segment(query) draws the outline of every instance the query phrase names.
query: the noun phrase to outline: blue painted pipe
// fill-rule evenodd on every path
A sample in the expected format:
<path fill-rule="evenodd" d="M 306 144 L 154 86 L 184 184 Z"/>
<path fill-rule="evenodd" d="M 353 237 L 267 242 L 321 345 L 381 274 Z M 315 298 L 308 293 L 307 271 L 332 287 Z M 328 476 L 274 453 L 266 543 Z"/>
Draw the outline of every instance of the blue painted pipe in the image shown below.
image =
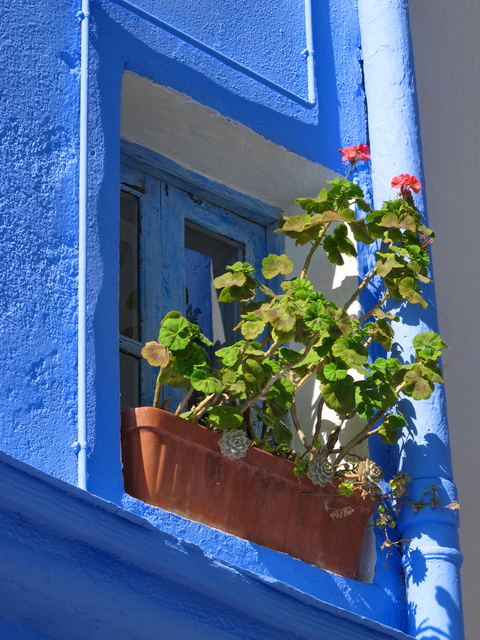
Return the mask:
<path fill-rule="evenodd" d="M 417 176 L 423 183 L 421 148 L 415 93 L 415 81 L 410 37 L 407 0 L 357 0 L 364 62 L 365 88 L 368 111 L 374 203 L 377 208 L 396 195 L 390 184 L 392 177 L 404 173 Z M 446 509 L 427 509 L 416 514 L 404 508 L 399 524 L 402 537 L 413 541 L 405 549 L 403 561 L 406 577 L 409 634 L 418 640 L 437 637 L 443 640 L 460 640 L 464 639 L 459 570 L 462 558 L 459 550 L 457 512 Z M 433 485 L 437 485 L 442 505 L 457 499 L 452 474 L 444 390 L 439 386 L 429 400 L 417 402 L 404 399 L 401 409 L 409 420 L 410 432 L 399 442 L 399 468 L 412 478 L 409 488 L 412 497 L 417 500 Z M 395 324 L 395 340 L 403 348 L 402 355 L 409 362 L 412 339 L 418 332 L 437 329 L 435 294 L 433 283 L 424 289 L 429 308 L 423 311 L 418 305 L 399 306 L 393 310 L 402 320 Z M 418 207 L 427 218 L 425 196 L 423 191 L 416 197 Z"/>

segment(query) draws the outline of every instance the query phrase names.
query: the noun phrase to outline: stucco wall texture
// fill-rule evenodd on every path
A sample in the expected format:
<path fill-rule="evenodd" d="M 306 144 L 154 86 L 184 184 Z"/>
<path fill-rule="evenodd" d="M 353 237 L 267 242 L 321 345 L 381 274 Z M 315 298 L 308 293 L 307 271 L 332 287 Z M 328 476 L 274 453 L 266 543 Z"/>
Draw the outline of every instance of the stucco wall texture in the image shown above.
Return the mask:
<path fill-rule="evenodd" d="M 70 447 L 76 436 L 76 281 L 77 261 L 76 248 L 78 89 L 78 38 L 76 21 L 69 2 L 57 2 L 47 21 L 40 19 L 38 3 L 32 2 L 2 3 L 2 100 L 1 107 L 2 166 L 10 168 L 2 171 L 0 236 L 2 243 L 0 278 L 2 386 L 0 408 L 0 448 L 72 483 L 76 480 L 75 456 L 71 456 Z"/>

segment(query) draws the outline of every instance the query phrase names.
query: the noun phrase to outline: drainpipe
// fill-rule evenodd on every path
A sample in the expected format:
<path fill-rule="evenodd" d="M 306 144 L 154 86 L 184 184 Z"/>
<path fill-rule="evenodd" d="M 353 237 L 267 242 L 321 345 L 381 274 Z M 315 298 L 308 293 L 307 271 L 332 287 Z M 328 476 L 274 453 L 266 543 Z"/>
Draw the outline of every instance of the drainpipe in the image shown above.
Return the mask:
<path fill-rule="evenodd" d="M 306 48 L 303 53 L 306 58 L 307 64 L 308 94 L 308 102 L 310 105 L 314 105 L 316 101 L 316 87 L 314 69 L 314 55 L 312 11 L 311 0 L 305 0 L 304 8 L 305 10 L 305 22 L 306 44 Z"/>
<path fill-rule="evenodd" d="M 362 44 L 372 167 L 372 180 L 375 206 L 379 208 L 385 199 L 391 199 L 395 193 L 390 186 L 391 178 L 401 173 L 415 175 L 424 183 L 408 13 L 408 0 L 357 0 Z M 462 557 L 459 551 L 458 534 L 458 512 L 445 509 L 426 509 L 416 514 L 404 508 L 399 523 L 402 539 L 412 538 L 411 544 L 405 546 L 403 560 L 407 591 L 408 634 L 419 640 L 436 637 L 446 640 L 460 640 L 464 638 L 459 574 Z M 413 479 L 408 488 L 412 499 L 420 499 L 435 484 L 443 505 L 456 499 L 456 489 L 453 485 L 444 390 L 439 386 L 430 399 L 419 402 L 402 401 L 402 411 L 409 420 L 410 432 L 399 443 L 399 468 Z M 400 306 L 393 310 L 402 320 L 394 325 L 396 340 L 403 349 L 402 355 L 409 360 L 412 338 L 420 331 L 437 330 L 434 284 L 426 286 L 426 298 L 430 306 L 424 311 L 417 305 L 408 305 L 414 309 L 405 310 Z M 419 209 L 425 213 L 426 206 L 424 190 L 415 198 Z"/>
<path fill-rule="evenodd" d="M 78 383 L 77 396 L 78 400 L 77 413 L 77 441 L 74 446 L 78 459 L 78 486 L 86 491 L 87 481 L 87 438 L 86 415 L 86 274 L 86 239 L 87 217 L 88 179 L 88 87 L 89 25 L 90 11 L 89 0 L 82 0 L 82 7 L 77 16 L 81 24 L 81 56 L 80 79 L 80 114 L 79 137 L 79 207 L 78 214 L 79 224 L 78 288 Z"/>

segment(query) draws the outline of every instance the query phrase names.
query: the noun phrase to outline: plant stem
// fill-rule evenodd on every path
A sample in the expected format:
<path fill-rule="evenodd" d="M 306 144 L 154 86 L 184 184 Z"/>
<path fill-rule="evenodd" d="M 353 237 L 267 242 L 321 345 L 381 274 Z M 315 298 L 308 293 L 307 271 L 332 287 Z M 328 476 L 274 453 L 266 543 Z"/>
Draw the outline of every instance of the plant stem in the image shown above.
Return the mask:
<path fill-rule="evenodd" d="M 377 412 L 377 414 L 367 422 L 366 426 L 349 442 L 342 448 L 336 459 L 334 464 L 337 465 L 341 462 L 350 451 L 354 447 L 368 438 L 377 433 L 380 428 L 370 431 L 371 427 L 377 423 L 387 412 L 392 407 L 389 407 L 381 411 Z M 404 387 L 406 383 L 404 380 L 395 390 L 397 396 Z"/>
<path fill-rule="evenodd" d="M 310 265 L 311 260 L 315 252 L 320 244 L 322 239 L 331 223 L 332 222 L 327 222 L 324 227 L 319 234 L 317 240 L 313 244 L 305 261 L 305 263 L 300 275 L 300 279 L 306 279 L 308 269 Z"/>
<path fill-rule="evenodd" d="M 175 416 L 181 415 L 180 414 L 190 398 L 194 390 L 192 386 L 188 388 L 187 389 L 178 406 L 175 412 Z"/>
<path fill-rule="evenodd" d="M 295 395 L 294 395 L 290 409 L 292 420 L 298 435 L 304 447 L 308 450 L 308 443 L 305 434 L 301 428 L 296 408 Z M 292 372 L 290 372 L 290 378 L 293 383 L 292 376 L 293 378 Z"/>
<path fill-rule="evenodd" d="M 374 267 L 370 273 L 364 278 L 356 290 L 350 298 L 345 304 L 342 308 L 346 311 L 356 299 L 371 279 L 376 275 L 377 271 L 377 267 Z"/>
<path fill-rule="evenodd" d="M 264 400 L 266 395 L 275 382 L 289 372 L 296 366 L 302 362 L 306 357 L 317 340 L 318 340 L 319 332 L 315 332 L 310 341 L 306 347 L 304 352 L 299 359 L 286 365 L 281 369 L 275 375 L 271 377 L 263 389 L 257 394 L 248 400 L 242 405 L 239 407 L 239 411 L 243 413 L 250 407 L 260 400 Z"/>
<path fill-rule="evenodd" d="M 390 296 L 390 291 L 387 290 L 380 300 L 370 311 L 365 314 L 358 320 L 360 323 L 367 319 L 375 310 L 379 309 Z"/>
<path fill-rule="evenodd" d="M 280 342 L 274 342 L 265 353 L 263 357 L 263 359 L 269 358 L 273 353 L 281 344 Z"/>
<path fill-rule="evenodd" d="M 319 401 L 317 409 L 317 417 L 316 421 L 314 434 L 313 438 L 313 442 L 315 442 L 319 440 L 322 423 L 322 418 L 323 408 L 325 404 L 325 400 L 322 396 Z"/>
<path fill-rule="evenodd" d="M 315 372 L 316 368 L 316 364 L 312 364 L 307 372 L 296 384 L 296 385 L 294 393 L 297 393 L 312 376 Z"/>
<path fill-rule="evenodd" d="M 192 416 L 189 418 L 197 420 L 200 416 L 198 415 L 201 411 L 202 413 L 201 415 L 203 415 L 203 408 L 207 408 L 209 403 L 217 394 L 212 393 L 205 397 L 192 411 Z"/>
<path fill-rule="evenodd" d="M 244 418 L 247 428 L 247 432 L 251 440 L 256 440 L 257 436 L 253 427 L 252 419 L 252 415 L 251 408 L 250 408 L 245 412 L 244 417 Z"/>
<path fill-rule="evenodd" d="M 153 407 L 158 408 L 160 408 L 160 398 L 162 385 L 160 383 L 160 378 L 162 371 L 160 367 L 160 371 L 157 377 L 155 391 L 153 403 Z"/>

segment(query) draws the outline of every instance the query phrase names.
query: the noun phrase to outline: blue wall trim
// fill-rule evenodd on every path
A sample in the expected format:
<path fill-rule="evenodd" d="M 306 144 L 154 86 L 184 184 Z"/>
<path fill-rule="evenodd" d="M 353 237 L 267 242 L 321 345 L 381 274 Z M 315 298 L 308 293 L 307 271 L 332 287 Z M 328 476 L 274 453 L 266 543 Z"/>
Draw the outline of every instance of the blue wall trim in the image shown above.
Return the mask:
<path fill-rule="evenodd" d="M 127 0 L 111 0 L 144 20 L 162 29 L 199 50 L 218 60 L 229 67 L 245 75 L 307 108 L 312 107 L 315 103 L 315 99 L 310 97 L 306 98 L 298 95 L 292 92 L 246 66 L 227 56 L 200 41 L 152 14 L 146 11 L 137 5 Z M 312 65 L 306 65 L 306 72 L 308 76 L 308 84 L 314 86 L 313 69 Z M 311 30 L 311 13 L 307 11 L 307 19 L 309 22 L 307 29 Z M 314 53 L 306 51 L 305 58 Z M 310 92 L 314 93 L 313 87 Z"/>

